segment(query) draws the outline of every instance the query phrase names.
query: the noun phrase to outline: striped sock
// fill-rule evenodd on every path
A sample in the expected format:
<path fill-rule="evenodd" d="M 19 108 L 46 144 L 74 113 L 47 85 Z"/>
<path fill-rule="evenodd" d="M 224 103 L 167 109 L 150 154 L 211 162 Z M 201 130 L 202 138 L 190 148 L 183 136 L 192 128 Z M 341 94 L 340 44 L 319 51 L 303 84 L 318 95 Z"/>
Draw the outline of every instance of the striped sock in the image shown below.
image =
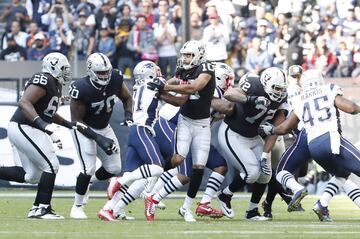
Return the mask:
<path fill-rule="evenodd" d="M 287 188 L 288 188 L 294 192 L 294 193 L 298 191 L 299 190 L 303 189 L 303 186 L 298 183 L 295 179 L 293 175 L 289 172 L 285 170 L 281 170 L 276 176 L 277 181 L 281 183 L 281 184 Z"/>
<path fill-rule="evenodd" d="M 216 172 L 212 172 L 207 182 L 207 185 L 203 196 L 200 203 L 204 203 L 211 202 L 212 198 L 215 196 L 219 189 L 225 177 L 222 175 Z"/>
<path fill-rule="evenodd" d="M 330 201 L 334 195 L 336 195 L 339 190 L 344 184 L 346 180 L 345 178 L 335 177 L 335 176 L 331 178 L 327 184 L 327 185 L 322 195 L 321 194 L 320 203 L 325 207 L 327 207 L 328 206 Z"/>
<path fill-rule="evenodd" d="M 358 186 L 353 182 L 348 179 L 343 186 L 344 190 L 346 193 L 355 204 L 360 208 L 360 190 Z"/>
<path fill-rule="evenodd" d="M 177 167 L 174 168 L 164 172 L 157 181 L 153 188 L 151 192 L 151 196 L 152 195 L 156 193 L 162 188 L 163 188 L 166 182 L 170 180 L 172 180 L 170 179 L 178 174 L 178 170 Z"/>
<path fill-rule="evenodd" d="M 175 176 L 170 179 L 172 180 L 167 181 L 163 188 L 160 189 L 153 197 L 154 200 L 158 202 L 160 201 L 168 195 L 177 190 L 183 186 L 181 182 L 179 180 L 177 176 Z"/>
<path fill-rule="evenodd" d="M 126 185 L 124 185 L 120 190 L 113 195 L 112 199 L 107 201 L 107 202 L 103 208 L 105 210 L 113 210 L 115 206 L 121 199 L 124 195 L 128 189 L 128 186 Z"/>
<path fill-rule="evenodd" d="M 143 178 L 145 179 L 151 177 L 156 177 L 160 176 L 163 172 L 163 168 L 160 166 L 153 164 L 146 164 L 142 165 L 133 171 L 119 178 L 118 181 L 121 185 L 125 185 L 125 184 L 129 185 L 130 184 L 136 180 Z"/>

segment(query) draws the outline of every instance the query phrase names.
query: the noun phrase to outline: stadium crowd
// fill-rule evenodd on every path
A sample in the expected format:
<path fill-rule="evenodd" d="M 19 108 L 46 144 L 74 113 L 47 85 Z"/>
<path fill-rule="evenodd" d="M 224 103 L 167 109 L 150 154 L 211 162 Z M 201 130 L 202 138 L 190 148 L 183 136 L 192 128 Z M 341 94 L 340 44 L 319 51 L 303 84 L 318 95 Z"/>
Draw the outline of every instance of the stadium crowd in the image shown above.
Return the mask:
<path fill-rule="evenodd" d="M 247 0 L 190 0 L 190 25 L 191 39 L 202 40 L 206 43 L 209 60 L 225 62 L 234 68 L 237 78 L 245 72 L 258 73 L 271 65 L 286 69 L 290 65 L 297 64 L 302 65 L 304 69 L 315 68 L 321 69 L 326 77 L 356 77 L 360 75 L 360 0 L 277 0 L 269 1 Z M 5 7 L 0 15 L 0 21 L 4 22 L 5 32 L 1 38 L 0 59 L 8 61 L 33 60 L 41 60 L 49 52 L 60 52 L 72 59 L 85 60 L 88 55 L 94 52 L 101 52 L 108 56 L 113 64 L 123 71 L 128 67 L 131 73 L 136 63 L 142 60 L 157 61 L 165 76 L 174 75 L 177 54 L 182 42 L 181 36 L 185 26 L 181 25 L 182 1 L 178 0 L 13 0 Z"/>

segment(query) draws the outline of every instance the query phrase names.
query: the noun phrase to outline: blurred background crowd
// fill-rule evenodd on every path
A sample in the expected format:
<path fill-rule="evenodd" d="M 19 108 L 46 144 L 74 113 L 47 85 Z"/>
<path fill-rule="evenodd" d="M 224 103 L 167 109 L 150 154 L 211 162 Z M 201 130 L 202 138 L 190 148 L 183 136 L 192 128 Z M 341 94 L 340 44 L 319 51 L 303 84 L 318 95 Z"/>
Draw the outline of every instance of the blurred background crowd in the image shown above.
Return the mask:
<path fill-rule="evenodd" d="M 182 24 L 182 0 L 3 0 L 0 4 L 0 30 L 1 36 L 0 59 L 8 61 L 41 60 L 48 52 L 55 51 L 61 52 L 73 60 L 83 60 L 92 52 L 102 52 L 110 58 L 114 66 L 124 71 L 128 69 L 130 73 L 137 62 L 145 59 L 157 62 L 167 77 L 174 75 L 177 55 L 182 42 L 182 32 L 189 27 L 191 39 L 202 40 L 206 44 L 208 60 L 225 62 L 234 68 L 237 78 L 247 72 L 258 73 L 270 66 L 276 66 L 286 69 L 289 65 L 300 64 L 306 69 L 315 67 L 321 70 L 326 77 L 360 77 L 360 0 L 270 0 L 266 1 L 252 0 L 190 0 L 189 24 Z"/>

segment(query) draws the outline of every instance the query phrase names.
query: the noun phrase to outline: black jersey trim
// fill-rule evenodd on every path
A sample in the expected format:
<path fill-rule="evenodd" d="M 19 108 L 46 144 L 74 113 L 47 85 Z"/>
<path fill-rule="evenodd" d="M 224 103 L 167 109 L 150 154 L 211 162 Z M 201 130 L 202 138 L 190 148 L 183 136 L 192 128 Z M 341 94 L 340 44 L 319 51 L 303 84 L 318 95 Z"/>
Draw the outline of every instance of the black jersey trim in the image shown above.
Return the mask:
<path fill-rule="evenodd" d="M 31 139 L 25 132 L 21 127 L 21 124 L 18 124 L 18 127 L 20 131 L 24 136 L 32 145 L 45 160 L 48 164 L 50 167 L 52 173 L 55 174 L 55 172 L 53 166 L 50 161 L 47 157 L 35 143 L 35 142 L 31 140 Z"/>
<path fill-rule="evenodd" d="M 243 169 L 245 173 L 245 178 L 243 180 L 246 182 L 248 175 L 247 171 L 244 165 L 238 157 L 237 155 L 231 146 L 229 141 L 228 132 L 230 128 L 228 125 L 225 131 L 225 137 L 226 143 L 228 147 L 230 150 L 230 151 L 241 166 Z"/>
<path fill-rule="evenodd" d="M 80 144 L 77 134 L 77 132 L 74 128 L 74 132 L 76 143 L 76 145 L 78 149 L 79 155 L 80 160 L 83 166 L 85 176 L 86 174 L 87 176 L 86 171 L 86 165 L 82 155 Z"/>

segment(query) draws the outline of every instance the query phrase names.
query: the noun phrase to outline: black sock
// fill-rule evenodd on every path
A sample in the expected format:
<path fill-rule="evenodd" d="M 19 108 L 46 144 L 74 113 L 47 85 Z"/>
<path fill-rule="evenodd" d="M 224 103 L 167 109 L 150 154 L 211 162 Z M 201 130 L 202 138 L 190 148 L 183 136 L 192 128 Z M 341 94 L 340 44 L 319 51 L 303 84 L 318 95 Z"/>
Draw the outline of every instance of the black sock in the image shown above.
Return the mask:
<path fill-rule="evenodd" d="M 35 200 L 34 205 L 45 204 L 50 205 L 51 200 L 55 182 L 56 174 L 51 173 L 43 172 L 41 176 L 40 180 L 38 184 L 38 188 L 37 193 Z"/>
<path fill-rule="evenodd" d="M 230 185 L 229 186 L 229 190 L 234 193 L 238 191 L 245 185 L 246 185 L 246 182 L 241 178 L 239 174 L 236 173 L 234 178 Z"/>
<path fill-rule="evenodd" d="M 103 166 L 99 168 L 95 173 L 96 178 L 99 180 L 105 180 L 110 178 L 116 175 L 110 173 L 106 171 L 104 167 Z"/>
<path fill-rule="evenodd" d="M 165 160 L 164 168 L 164 172 L 169 170 L 175 167 L 172 166 L 171 159 L 168 160 Z"/>
<path fill-rule="evenodd" d="M 277 185 L 277 181 L 275 176 L 274 173 L 273 173 L 271 178 L 268 184 L 268 189 L 266 197 L 266 199 L 265 199 L 267 203 L 271 207 L 272 204 L 278 191 Z"/>
<path fill-rule="evenodd" d="M 190 182 L 189 187 L 187 193 L 187 195 L 191 198 L 195 198 L 201 184 L 203 175 L 204 173 L 204 169 L 192 169 L 192 174 L 190 178 Z"/>
<path fill-rule="evenodd" d="M 80 195 L 85 195 L 86 192 L 90 181 L 91 177 L 90 175 L 86 175 L 82 173 L 80 173 L 77 178 L 76 187 L 75 192 Z"/>
<path fill-rule="evenodd" d="M 24 183 L 25 181 L 25 175 L 26 173 L 22 167 L 14 166 L 12 167 L 0 167 L 0 179 L 8 181 L 13 181 L 21 183 Z"/>
<path fill-rule="evenodd" d="M 260 202 L 261 198 L 265 191 L 266 187 L 267 184 L 264 184 L 254 183 L 252 189 L 252 193 L 250 202 L 258 204 Z"/>

